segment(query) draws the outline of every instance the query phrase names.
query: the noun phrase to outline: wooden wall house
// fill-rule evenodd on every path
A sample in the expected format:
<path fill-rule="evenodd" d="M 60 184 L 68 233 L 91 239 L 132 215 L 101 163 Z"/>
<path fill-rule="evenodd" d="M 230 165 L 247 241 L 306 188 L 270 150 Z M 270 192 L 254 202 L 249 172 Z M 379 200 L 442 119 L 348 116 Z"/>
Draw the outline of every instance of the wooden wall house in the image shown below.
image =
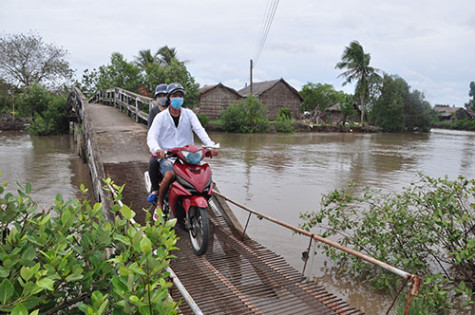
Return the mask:
<path fill-rule="evenodd" d="M 471 115 L 470 114 L 465 108 L 445 105 L 436 105 L 435 108 L 434 108 L 440 121 L 448 121 L 453 122 L 464 119 L 472 119 Z"/>
<path fill-rule="evenodd" d="M 279 110 L 283 108 L 288 108 L 292 112 L 293 118 L 300 118 L 300 108 L 303 98 L 297 90 L 291 86 L 283 79 L 278 80 L 268 81 L 253 83 L 252 94 L 259 99 L 267 107 L 269 120 L 274 120 L 277 118 Z M 250 92 L 250 86 L 243 88 L 237 92 L 244 97 L 248 96 Z"/>
<path fill-rule="evenodd" d="M 475 118 L 475 111 L 474 111 L 470 109 L 466 109 L 466 111 L 470 117 L 470 120 L 474 120 Z"/>
<path fill-rule="evenodd" d="M 220 83 L 212 86 L 205 86 L 198 91 L 200 95 L 199 99 L 197 112 L 201 114 L 205 114 L 208 118 L 212 120 L 219 119 L 220 113 L 224 110 L 228 108 L 230 104 L 235 103 L 242 100 L 242 96 L 235 90 Z"/>
<path fill-rule="evenodd" d="M 329 123 L 340 123 L 343 119 L 343 114 L 342 112 L 340 103 L 337 103 L 327 108 L 324 112 L 326 117 L 325 116 L 325 121 Z"/>

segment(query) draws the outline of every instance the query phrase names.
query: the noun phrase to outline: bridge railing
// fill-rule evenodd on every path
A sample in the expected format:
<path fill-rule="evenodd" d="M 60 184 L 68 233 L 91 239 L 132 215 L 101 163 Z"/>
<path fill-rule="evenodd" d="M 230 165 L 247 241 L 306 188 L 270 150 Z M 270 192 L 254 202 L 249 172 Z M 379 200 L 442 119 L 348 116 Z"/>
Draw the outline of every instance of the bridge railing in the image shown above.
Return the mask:
<path fill-rule="evenodd" d="M 256 215 L 260 219 L 264 219 L 284 227 L 302 235 L 309 237 L 309 243 L 307 253 L 309 253 L 313 241 L 318 241 L 355 256 L 366 261 L 367 262 L 380 267 L 397 275 L 405 279 L 405 281 L 399 292 L 396 296 L 393 303 L 390 307 L 387 313 L 388 314 L 399 294 L 409 281 L 412 283 L 406 300 L 406 304 L 404 314 L 407 315 L 411 304 L 412 296 L 417 296 L 419 291 L 421 279 L 419 276 L 412 274 L 406 272 L 374 258 L 366 255 L 347 247 L 343 246 L 338 243 L 286 223 L 251 209 L 227 197 L 219 192 L 220 191 L 213 190 L 213 194 L 218 196 L 231 203 L 248 212 L 250 212 L 245 226 L 241 233 L 244 236 L 252 214 Z M 303 279 L 308 258 L 308 254 L 302 272 L 302 277 Z"/>
<path fill-rule="evenodd" d="M 125 112 L 130 116 L 135 118 L 136 122 L 147 122 L 150 108 L 155 105 L 157 105 L 154 99 L 119 88 L 113 88 L 99 91 L 89 99 L 89 103 L 99 103 L 116 107 Z"/>

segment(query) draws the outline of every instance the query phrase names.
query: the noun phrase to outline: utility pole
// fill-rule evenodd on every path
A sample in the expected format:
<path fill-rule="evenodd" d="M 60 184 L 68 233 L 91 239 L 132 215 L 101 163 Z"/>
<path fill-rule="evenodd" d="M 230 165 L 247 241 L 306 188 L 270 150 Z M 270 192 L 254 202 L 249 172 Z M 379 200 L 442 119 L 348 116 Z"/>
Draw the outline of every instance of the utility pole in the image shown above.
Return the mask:
<path fill-rule="evenodd" d="M 253 61 L 251 58 L 250 63 L 250 93 L 252 96 L 253 92 Z"/>

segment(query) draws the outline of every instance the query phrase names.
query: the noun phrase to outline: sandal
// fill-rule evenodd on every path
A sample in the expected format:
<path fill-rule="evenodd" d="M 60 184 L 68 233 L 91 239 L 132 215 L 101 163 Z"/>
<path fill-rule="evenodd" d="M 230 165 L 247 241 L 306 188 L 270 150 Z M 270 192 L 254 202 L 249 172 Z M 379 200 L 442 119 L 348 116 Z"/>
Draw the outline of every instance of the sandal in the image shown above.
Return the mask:
<path fill-rule="evenodd" d="M 156 201 L 157 197 L 158 197 L 158 193 L 150 193 L 147 198 L 147 201 L 152 203 L 152 202 Z"/>

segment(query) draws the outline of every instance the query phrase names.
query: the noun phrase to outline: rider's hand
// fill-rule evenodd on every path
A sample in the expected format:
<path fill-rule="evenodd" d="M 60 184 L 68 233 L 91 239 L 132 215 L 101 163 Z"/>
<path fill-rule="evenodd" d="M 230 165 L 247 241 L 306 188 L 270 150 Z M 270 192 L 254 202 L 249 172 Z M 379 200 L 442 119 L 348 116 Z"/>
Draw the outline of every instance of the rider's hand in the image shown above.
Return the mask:
<path fill-rule="evenodd" d="M 164 159 L 165 157 L 165 151 L 163 150 L 158 150 L 155 152 L 155 156 L 161 158 L 159 159 Z"/>
<path fill-rule="evenodd" d="M 211 153 L 211 157 L 219 155 L 218 154 L 218 150 L 216 149 L 210 149 Z"/>

